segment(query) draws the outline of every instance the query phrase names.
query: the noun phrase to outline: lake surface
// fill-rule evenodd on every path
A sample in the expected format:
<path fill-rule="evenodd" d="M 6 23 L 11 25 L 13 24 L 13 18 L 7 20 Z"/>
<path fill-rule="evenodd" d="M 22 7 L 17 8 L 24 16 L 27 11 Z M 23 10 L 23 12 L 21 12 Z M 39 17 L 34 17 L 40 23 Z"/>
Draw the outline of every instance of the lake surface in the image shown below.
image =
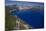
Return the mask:
<path fill-rule="evenodd" d="M 17 15 L 17 16 L 28 24 L 35 28 L 43 28 L 44 26 L 44 14 L 43 10 L 34 10 L 36 11 L 32 10 L 23 10 L 19 11 L 14 11 L 10 14 L 14 16 Z"/>

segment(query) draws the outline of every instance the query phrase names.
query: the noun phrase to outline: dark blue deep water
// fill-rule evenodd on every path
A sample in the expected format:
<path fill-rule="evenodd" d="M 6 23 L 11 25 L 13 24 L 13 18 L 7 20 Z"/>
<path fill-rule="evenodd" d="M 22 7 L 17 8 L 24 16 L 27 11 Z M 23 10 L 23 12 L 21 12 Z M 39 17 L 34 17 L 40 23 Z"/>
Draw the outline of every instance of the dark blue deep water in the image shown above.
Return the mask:
<path fill-rule="evenodd" d="M 35 10 L 37 11 L 31 10 L 28 10 L 24 11 L 14 11 L 10 14 L 14 16 L 16 15 L 21 19 L 30 25 L 35 28 L 43 28 L 44 26 L 44 15 L 43 10 Z"/>

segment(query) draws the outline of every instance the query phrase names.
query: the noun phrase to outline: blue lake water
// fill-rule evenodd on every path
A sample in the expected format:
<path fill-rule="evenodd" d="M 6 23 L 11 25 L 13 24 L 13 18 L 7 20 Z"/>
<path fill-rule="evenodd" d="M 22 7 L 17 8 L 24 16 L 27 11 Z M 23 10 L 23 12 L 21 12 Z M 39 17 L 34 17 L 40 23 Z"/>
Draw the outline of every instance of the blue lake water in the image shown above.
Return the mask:
<path fill-rule="evenodd" d="M 27 10 L 23 11 L 14 11 L 10 14 L 14 16 L 17 15 L 17 16 L 28 24 L 35 28 L 43 28 L 44 26 L 44 14 L 43 10 L 35 10 L 37 11 L 31 10 Z"/>

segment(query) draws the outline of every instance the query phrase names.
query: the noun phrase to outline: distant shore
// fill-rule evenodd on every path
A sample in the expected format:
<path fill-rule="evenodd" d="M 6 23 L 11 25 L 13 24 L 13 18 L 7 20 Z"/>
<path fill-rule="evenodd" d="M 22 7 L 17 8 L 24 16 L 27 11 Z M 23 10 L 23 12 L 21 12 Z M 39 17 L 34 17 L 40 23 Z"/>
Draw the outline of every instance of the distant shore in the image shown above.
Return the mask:
<path fill-rule="evenodd" d="M 17 9 L 22 10 L 32 9 L 32 7 L 30 6 L 16 6 Z"/>

